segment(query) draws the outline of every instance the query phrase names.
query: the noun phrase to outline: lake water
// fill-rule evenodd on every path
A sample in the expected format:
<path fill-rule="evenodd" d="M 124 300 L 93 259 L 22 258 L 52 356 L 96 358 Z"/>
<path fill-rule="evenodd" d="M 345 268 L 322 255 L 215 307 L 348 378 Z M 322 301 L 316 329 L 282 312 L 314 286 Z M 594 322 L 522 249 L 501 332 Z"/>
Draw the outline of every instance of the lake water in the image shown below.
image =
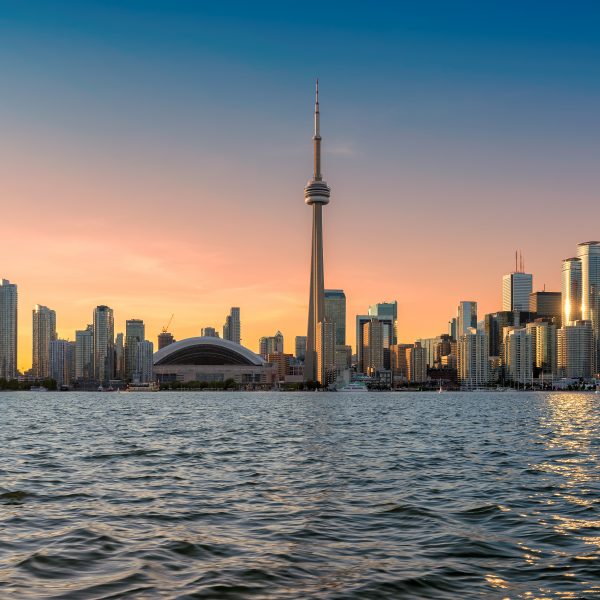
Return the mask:
<path fill-rule="evenodd" d="M 198 393 L 137 394 L 79 393 L 0 393 L 0 599 L 203 598 L 227 599 L 538 598 L 600 598 L 600 395 L 557 393 L 375 393 L 371 394 L 281 393 Z"/>

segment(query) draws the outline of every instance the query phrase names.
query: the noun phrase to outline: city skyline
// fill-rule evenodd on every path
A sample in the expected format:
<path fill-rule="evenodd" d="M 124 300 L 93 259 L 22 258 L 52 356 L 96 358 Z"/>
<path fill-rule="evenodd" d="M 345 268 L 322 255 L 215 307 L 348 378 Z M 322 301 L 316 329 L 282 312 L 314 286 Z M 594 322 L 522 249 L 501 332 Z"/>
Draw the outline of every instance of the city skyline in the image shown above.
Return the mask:
<path fill-rule="evenodd" d="M 51 11 L 34 2 L 8 9 L 0 27 L 6 93 L 0 114 L 7 127 L 0 144 L 3 198 L 16 225 L 2 231 L 3 277 L 19 285 L 19 369 L 28 369 L 31 361 L 31 311 L 37 303 L 57 311 L 57 337 L 74 340 L 74 331 L 84 329 L 95 306 L 107 305 L 115 309 L 115 331 L 124 331 L 126 318 L 143 318 L 152 341 L 174 312 L 171 329 L 178 340 L 195 335 L 204 325 L 221 329 L 226 309 L 240 305 L 244 315 L 243 343 L 255 351 L 260 337 L 280 328 L 287 341 L 306 332 L 310 216 L 297 195 L 310 169 L 310 125 L 311 83 L 318 74 L 327 99 L 326 171 L 337 198 L 327 209 L 325 252 L 327 287 L 344 289 L 347 297 L 348 343 L 355 345 L 352 317 L 376 301 L 397 298 L 399 341 L 440 334 L 461 298 L 477 300 L 480 315 L 500 309 L 498 278 L 509 272 L 515 247 L 523 250 L 536 289 L 561 290 L 560 264 L 582 240 L 597 238 L 597 160 L 600 150 L 596 112 L 600 90 L 594 77 L 599 43 L 590 17 L 549 6 L 542 15 L 520 10 L 516 21 L 509 9 L 440 8 L 433 22 L 418 8 L 405 9 L 398 20 L 399 8 L 387 7 L 380 13 L 340 12 L 325 4 L 320 7 L 320 45 L 308 48 L 302 42 L 311 11 L 289 9 L 294 20 L 261 6 L 227 15 L 218 5 L 198 11 L 188 5 L 153 4 L 154 21 L 139 6 L 135 14 L 97 5 L 86 12 L 57 1 Z M 567 205 L 586 216 L 566 231 L 559 229 Z M 372 255 L 389 256 L 393 247 L 399 258 L 374 261 Z M 489 233 L 504 215 L 509 227 Z M 250 256 L 265 259 L 250 269 Z M 41 55 L 49 66 L 42 72 L 38 66 Z M 366 243 L 372 252 L 358 251 Z"/>

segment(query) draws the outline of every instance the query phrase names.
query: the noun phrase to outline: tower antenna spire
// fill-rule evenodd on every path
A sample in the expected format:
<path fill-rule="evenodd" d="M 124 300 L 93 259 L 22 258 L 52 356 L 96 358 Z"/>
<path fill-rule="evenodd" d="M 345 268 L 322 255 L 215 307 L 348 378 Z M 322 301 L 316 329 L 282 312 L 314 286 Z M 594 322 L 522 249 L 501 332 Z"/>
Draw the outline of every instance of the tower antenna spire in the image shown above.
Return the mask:
<path fill-rule="evenodd" d="M 313 137 L 314 153 L 314 181 L 322 181 L 321 166 L 321 146 L 320 123 L 319 96 L 319 81 L 317 77 L 316 81 L 315 92 L 314 125 L 314 133 Z"/>

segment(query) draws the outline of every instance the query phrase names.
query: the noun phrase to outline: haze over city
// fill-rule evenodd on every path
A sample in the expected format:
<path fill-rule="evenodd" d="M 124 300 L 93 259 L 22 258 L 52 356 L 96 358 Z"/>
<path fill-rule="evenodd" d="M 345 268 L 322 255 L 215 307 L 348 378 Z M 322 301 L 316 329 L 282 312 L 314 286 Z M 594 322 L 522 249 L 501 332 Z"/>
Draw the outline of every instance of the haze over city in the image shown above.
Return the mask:
<path fill-rule="evenodd" d="M 141 5 L 17 2 L 6 2 L 0 18 L 0 64 L 3 75 L 0 150 L 1 201 L 11 216 L 1 235 L 2 275 L 19 284 L 19 369 L 31 365 L 31 310 L 37 302 L 56 309 L 58 334 L 66 339 L 89 322 L 96 304 L 114 307 L 117 331 L 129 317 L 143 318 L 150 340 L 175 313 L 171 329 L 178 339 L 198 335 L 203 326 L 221 327 L 229 306 L 241 306 L 243 318 L 242 344 L 256 351 L 259 337 L 283 331 L 288 352 L 294 336 L 306 334 L 311 216 L 303 200 L 303 187 L 311 176 L 313 79 L 320 77 L 324 169 L 333 197 L 324 214 L 326 287 L 346 290 L 349 344 L 354 344 L 353 316 L 377 301 L 398 299 L 398 338 L 405 342 L 444 331 L 461 298 L 477 299 L 481 315 L 499 308 L 501 276 L 513 268 L 515 249 L 522 250 L 536 290 L 560 288 L 560 264 L 580 241 L 598 238 L 599 73 L 596 5 L 544 5 L 542 12 L 511 2 L 476 8 L 473 3 L 436 3 L 418 8 L 389 3 L 369 11 L 361 4 L 229 4 L 198 8 L 195 2 L 149 2 Z"/>

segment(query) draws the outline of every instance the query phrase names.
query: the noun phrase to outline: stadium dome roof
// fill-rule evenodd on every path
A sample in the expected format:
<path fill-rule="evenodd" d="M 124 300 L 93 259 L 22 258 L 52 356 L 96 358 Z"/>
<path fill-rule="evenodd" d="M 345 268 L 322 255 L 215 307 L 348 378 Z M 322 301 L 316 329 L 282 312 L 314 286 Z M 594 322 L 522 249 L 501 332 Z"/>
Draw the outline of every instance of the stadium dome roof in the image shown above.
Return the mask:
<path fill-rule="evenodd" d="M 265 366 L 265 362 L 261 357 L 245 347 L 230 341 L 215 337 L 204 337 L 188 338 L 171 344 L 159 350 L 154 354 L 153 361 L 155 366 L 160 365 L 234 365 Z"/>

